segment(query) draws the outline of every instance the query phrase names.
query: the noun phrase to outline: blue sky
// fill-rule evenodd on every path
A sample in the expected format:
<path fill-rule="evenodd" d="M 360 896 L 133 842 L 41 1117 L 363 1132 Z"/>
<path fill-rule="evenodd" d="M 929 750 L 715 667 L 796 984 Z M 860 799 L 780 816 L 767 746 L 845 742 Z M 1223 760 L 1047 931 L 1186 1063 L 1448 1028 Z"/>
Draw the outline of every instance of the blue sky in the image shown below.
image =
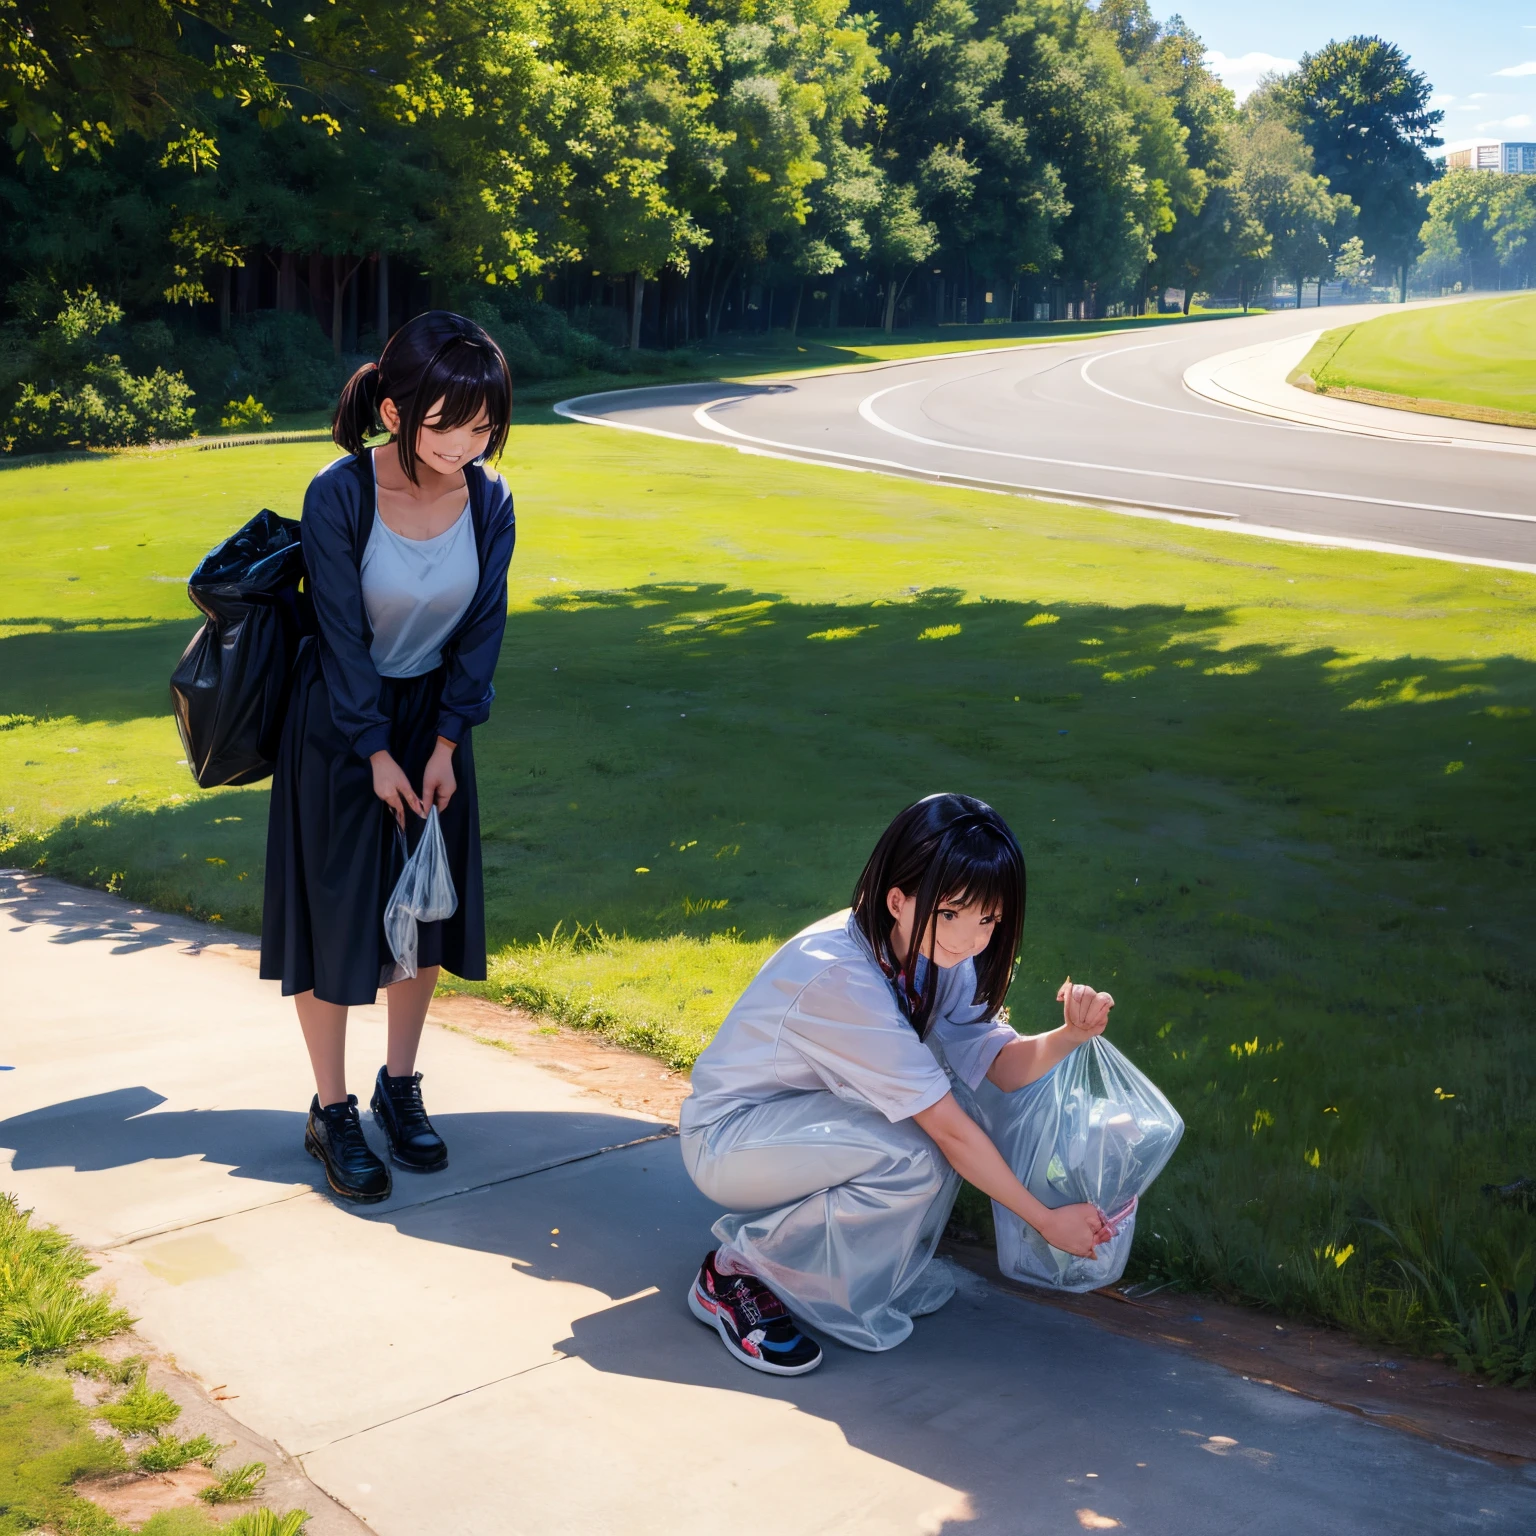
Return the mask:
<path fill-rule="evenodd" d="M 1293 0 L 1275 9 L 1246 0 L 1183 0 L 1153 9 L 1177 9 L 1204 40 L 1212 68 L 1242 97 L 1265 68 L 1285 68 L 1305 51 L 1316 49 L 1332 39 L 1361 33 L 1381 35 L 1402 47 L 1433 83 L 1437 105 L 1447 112 L 1440 132 L 1449 148 L 1480 139 L 1536 140 L 1536 0 L 1461 0 L 1460 4 L 1411 0 Z"/>

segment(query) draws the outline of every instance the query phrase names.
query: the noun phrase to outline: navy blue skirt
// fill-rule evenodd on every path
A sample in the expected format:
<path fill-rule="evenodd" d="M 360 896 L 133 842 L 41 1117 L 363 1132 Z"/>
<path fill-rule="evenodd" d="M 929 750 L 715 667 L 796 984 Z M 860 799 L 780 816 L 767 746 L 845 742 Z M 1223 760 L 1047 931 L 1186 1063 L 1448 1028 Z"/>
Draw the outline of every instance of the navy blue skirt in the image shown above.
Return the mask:
<path fill-rule="evenodd" d="M 382 970 L 393 962 L 383 929 L 383 911 L 406 858 L 392 812 L 374 795 L 371 764 L 354 752 L 335 725 L 316 645 L 306 639 L 299 654 L 272 785 L 267 843 L 260 975 L 281 982 L 284 996 L 311 991 L 322 1001 L 342 1005 L 370 1004 L 376 1000 Z M 467 733 L 453 756 L 457 788 L 440 822 L 459 905 L 452 918 L 419 926 L 418 967 L 440 965 L 461 978 L 479 980 L 487 976 L 477 793 L 471 740 Z M 444 670 L 409 679 L 384 679 L 380 705 L 392 722 L 389 749 L 420 794 L 423 773 L 435 745 Z M 424 823 L 406 811 L 406 846 L 413 849 Z"/>

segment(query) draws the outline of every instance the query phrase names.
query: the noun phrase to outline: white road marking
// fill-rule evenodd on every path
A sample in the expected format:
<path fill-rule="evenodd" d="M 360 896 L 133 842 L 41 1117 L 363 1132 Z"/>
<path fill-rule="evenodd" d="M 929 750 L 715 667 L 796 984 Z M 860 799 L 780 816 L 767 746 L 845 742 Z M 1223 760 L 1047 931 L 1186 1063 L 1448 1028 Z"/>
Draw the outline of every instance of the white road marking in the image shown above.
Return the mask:
<path fill-rule="evenodd" d="M 819 457 L 807 462 L 818 462 L 822 456 L 845 460 L 849 467 L 857 466 L 925 477 L 938 481 L 958 482 L 1005 491 L 1034 493 L 1080 501 L 1085 494 L 1070 488 L 1034 485 L 1028 486 L 909 464 L 905 462 L 774 440 L 743 433 L 713 418 L 709 413 L 719 406 L 735 403 L 750 397 L 734 395 L 704 403 L 693 412 L 694 421 L 706 430 L 759 447 L 742 451 L 783 450 L 778 456 L 796 458 L 813 453 Z M 1174 505 L 1171 510 L 1207 519 L 1236 520 L 1240 514 L 1219 510 Z"/>
<path fill-rule="evenodd" d="M 1079 376 L 1090 387 L 1106 395 L 1139 408 L 1192 417 L 1225 425 L 1245 425 L 1283 431 L 1310 432 L 1325 431 L 1323 427 L 1298 425 L 1260 416 L 1254 419 L 1254 413 L 1241 411 L 1236 407 L 1228 407 L 1232 414 L 1223 417 L 1213 413 L 1167 406 L 1125 395 L 1102 384 L 1092 377 L 1090 370 L 1095 363 L 1132 352 L 1167 346 L 1170 342 L 1165 341 L 1092 354 L 1083 359 Z"/>
<path fill-rule="evenodd" d="M 1379 541 L 1327 535 L 1240 521 L 1234 515 L 1159 503 L 1132 503 L 1112 497 L 1095 497 L 1090 493 L 989 481 L 961 474 L 940 472 L 922 467 L 794 445 L 781 445 L 784 451 L 752 443 L 767 443 L 709 421 L 710 429 L 742 440 L 734 443 L 581 412 L 574 408 L 580 401 L 600 397 L 589 395 L 568 398 L 551 406 L 555 414 L 579 423 L 649 435 L 685 443 L 718 446 L 747 455 L 857 473 L 878 473 L 883 469 L 930 480 L 934 484 L 1000 495 L 1033 496 L 1071 506 L 1311 547 L 1344 549 L 1531 574 L 1536 574 L 1536 564 Z M 710 402 L 711 407 L 747 397 L 737 395 Z M 603 394 L 641 393 L 640 389 L 599 393 Z"/>
<path fill-rule="evenodd" d="M 1334 491 L 1326 491 L 1256 482 L 1247 482 L 1125 466 L 1018 453 L 1005 450 L 948 442 L 921 436 L 889 423 L 877 414 L 873 404 L 888 394 L 929 381 L 921 378 L 876 391 L 860 402 L 858 415 L 881 431 L 920 444 L 960 453 L 1145 478 L 1303 498 L 1524 523 L 1536 523 L 1536 515 L 1512 513 L 1448 505 L 1413 502 Z"/>

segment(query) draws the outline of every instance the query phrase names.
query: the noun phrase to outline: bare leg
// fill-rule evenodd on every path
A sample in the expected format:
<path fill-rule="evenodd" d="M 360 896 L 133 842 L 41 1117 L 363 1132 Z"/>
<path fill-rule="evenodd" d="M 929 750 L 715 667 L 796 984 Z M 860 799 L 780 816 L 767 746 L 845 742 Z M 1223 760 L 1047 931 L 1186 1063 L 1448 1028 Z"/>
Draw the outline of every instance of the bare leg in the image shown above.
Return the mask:
<path fill-rule="evenodd" d="M 396 982 L 386 989 L 388 1013 L 388 1040 L 386 1070 L 391 1077 L 406 1077 L 414 1072 L 417 1051 L 427 1012 L 434 991 L 440 967 L 421 968 L 416 978 Z"/>
<path fill-rule="evenodd" d="M 318 1098 L 322 1107 L 346 1101 L 347 1096 L 345 1077 L 345 1044 L 348 1007 L 319 1001 L 311 990 L 295 996 L 295 1003 L 315 1077 Z"/>

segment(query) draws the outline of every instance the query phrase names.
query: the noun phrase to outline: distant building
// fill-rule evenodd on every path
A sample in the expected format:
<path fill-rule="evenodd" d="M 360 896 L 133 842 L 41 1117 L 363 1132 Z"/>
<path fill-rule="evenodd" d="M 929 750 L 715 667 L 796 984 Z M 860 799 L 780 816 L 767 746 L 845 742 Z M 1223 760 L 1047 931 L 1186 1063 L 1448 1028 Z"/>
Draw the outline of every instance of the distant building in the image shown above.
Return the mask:
<path fill-rule="evenodd" d="M 1442 157 L 1447 169 L 1466 168 L 1488 170 L 1510 174 L 1536 174 L 1536 142 L 1484 142 L 1450 152 Z"/>

